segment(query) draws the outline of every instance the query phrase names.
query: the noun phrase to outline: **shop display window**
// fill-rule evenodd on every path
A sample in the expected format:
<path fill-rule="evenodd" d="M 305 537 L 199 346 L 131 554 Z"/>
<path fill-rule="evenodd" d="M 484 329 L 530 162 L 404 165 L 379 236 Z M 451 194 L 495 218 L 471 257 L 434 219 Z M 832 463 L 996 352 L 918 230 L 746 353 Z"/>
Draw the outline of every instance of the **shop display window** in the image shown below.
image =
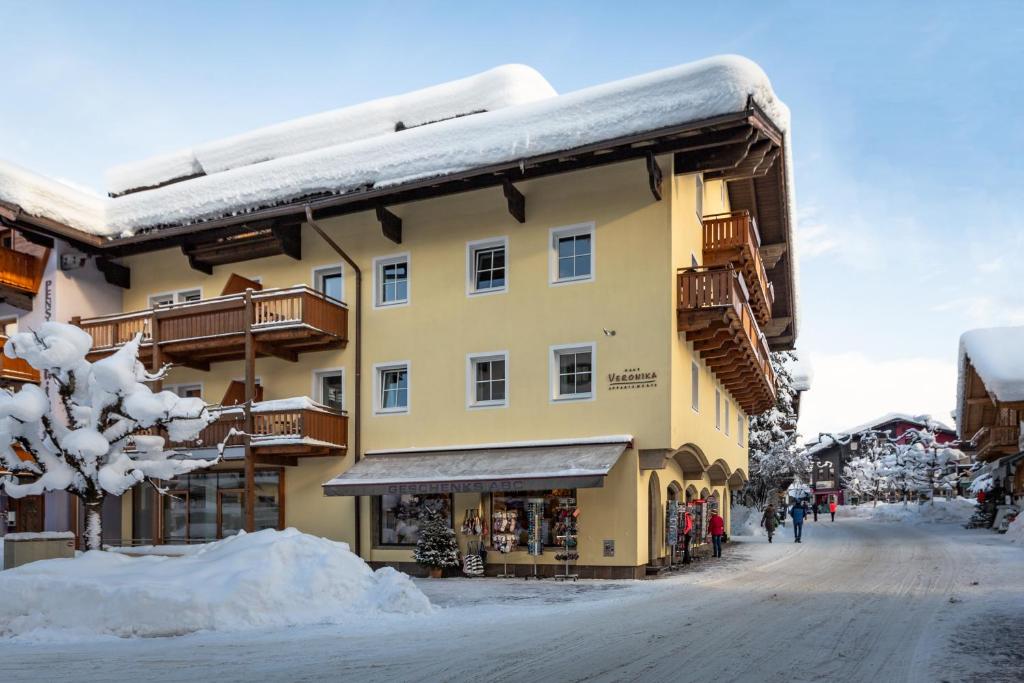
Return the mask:
<path fill-rule="evenodd" d="M 167 481 L 168 495 L 161 496 L 164 543 L 184 543 L 207 542 L 237 534 L 244 526 L 245 503 L 244 476 L 241 471 L 195 472 Z M 276 470 L 257 470 L 255 474 L 255 530 L 281 528 L 280 489 L 280 472 Z M 144 510 L 141 503 L 136 515 L 142 528 L 136 528 L 136 533 L 144 538 L 147 531 Z"/>
<path fill-rule="evenodd" d="M 558 544 L 555 535 L 555 522 L 560 501 L 564 498 L 576 498 L 576 489 L 556 489 L 558 490 L 499 493 L 492 493 L 492 514 L 501 512 L 516 511 L 507 518 L 515 520 L 515 528 L 507 531 L 518 535 L 518 546 L 525 548 L 528 543 L 528 518 L 526 510 L 527 503 L 536 500 L 544 500 L 544 511 L 540 539 L 545 546 L 554 546 Z"/>
<path fill-rule="evenodd" d="M 426 494 L 422 495 L 403 494 L 379 496 L 377 513 L 378 525 L 378 544 L 386 546 L 404 546 L 415 545 L 419 538 L 420 527 L 426 518 L 435 514 L 441 514 L 452 526 L 452 497 L 448 494 Z"/>

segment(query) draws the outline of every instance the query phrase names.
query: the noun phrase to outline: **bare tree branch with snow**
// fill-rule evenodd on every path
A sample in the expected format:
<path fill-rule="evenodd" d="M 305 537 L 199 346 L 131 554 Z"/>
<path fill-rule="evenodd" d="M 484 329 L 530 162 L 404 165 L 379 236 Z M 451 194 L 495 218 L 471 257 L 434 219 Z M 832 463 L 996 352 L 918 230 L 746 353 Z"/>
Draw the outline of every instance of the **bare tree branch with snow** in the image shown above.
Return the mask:
<path fill-rule="evenodd" d="M 29 383 L 16 392 L 0 390 L 0 460 L 8 473 L 0 477 L 0 489 L 13 499 L 53 491 L 67 491 L 83 501 L 85 508 L 85 549 L 102 550 L 102 505 L 106 496 L 121 496 L 139 482 L 166 479 L 216 464 L 220 458 L 205 460 L 186 458 L 176 450 L 166 448 L 164 434 L 173 442 L 195 441 L 202 429 L 215 419 L 200 398 L 183 398 L 170 391 L 153 392 L 145 383 L 164 379 L 170 368 L 149 375 L 138 359 L 141 334 L 108 357 L 92 362 L 85 359 L 92 345 L 92 337 L 76 326 L 47 321 L 36 330 L 12 335 L 3 349 L 8 358 L 22 358 L 34 368 L 48 374 L 45 389 Z"/>

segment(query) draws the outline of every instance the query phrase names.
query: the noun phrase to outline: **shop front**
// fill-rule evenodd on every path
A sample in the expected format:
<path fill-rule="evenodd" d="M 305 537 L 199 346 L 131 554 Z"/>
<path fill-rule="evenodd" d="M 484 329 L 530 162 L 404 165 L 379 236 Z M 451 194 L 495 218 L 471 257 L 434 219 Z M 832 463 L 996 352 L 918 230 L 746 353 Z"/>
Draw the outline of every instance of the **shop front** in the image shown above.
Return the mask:
<path fill-rule="evenodd" d="M 517 445 L 370 453 L 350 469 L 323 486 L 328 496 L 364 496 L 370 498 L 372 547 L 365 554 L 372 565 L 392 565 L 411 572 L 420 571 L 410 560 L 424 518 L 440 513 L 458 534 L 462 553 L 483 554 L 485 574 L 503 576 L 642 577 L 636 550 L 636 464 L 624 456 L 630 445 L 629 437 L 610 437 L 606 440 Z"/>

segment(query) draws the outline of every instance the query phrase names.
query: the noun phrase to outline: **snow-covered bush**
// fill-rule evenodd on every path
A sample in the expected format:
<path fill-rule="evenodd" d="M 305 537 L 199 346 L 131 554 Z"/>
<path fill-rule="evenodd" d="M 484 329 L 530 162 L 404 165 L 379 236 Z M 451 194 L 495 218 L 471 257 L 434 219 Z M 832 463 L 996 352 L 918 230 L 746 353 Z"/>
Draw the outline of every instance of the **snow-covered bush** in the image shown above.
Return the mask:
<path fill-rule="evenodd" d="M 3 350 L 8 358 L 21 358 L 46 375 L 45 389 L 28 383 L 16 392 L 0 390 L 0 459 L 8 473 L 0 477 L 0 489 L 13 499 L 53 491 L 66 491 L 81 499 L 85 507 L 85 548 L 101 549 L 103 499 L 108 495 L 121 496 L 137 483 L 169 478 L 215 464 L 216 460 L 187 459 L 166 446 L 161 431 L 173 441 L 193 441 L 204 427 L 215 419 L 200 398 L 183 398 L 170 391 L 153 392 L 144 382 L 162 380 L 170 368 L 148 375 L 138 359 L 141 335 L 103 359 L 91 362 L 85 358 L 92 345 L 92 337 L 78 327 L 48 321 L 35 330 L 11 335 Z M 19 473 L 33 478 L 26 483 L 19 482 Z M 23 460 L 16 447 L 30 456 Z"/>

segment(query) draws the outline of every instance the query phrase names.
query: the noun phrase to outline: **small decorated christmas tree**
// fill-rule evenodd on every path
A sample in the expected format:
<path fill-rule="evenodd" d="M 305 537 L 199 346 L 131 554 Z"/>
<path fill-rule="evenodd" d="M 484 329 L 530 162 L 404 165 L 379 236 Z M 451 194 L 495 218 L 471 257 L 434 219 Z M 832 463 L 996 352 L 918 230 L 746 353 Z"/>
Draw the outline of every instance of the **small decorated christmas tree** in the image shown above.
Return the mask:
<path fill-rule="evenodd" d="M 459 552 L 458 543 L 454 531 L 442 516 L 436 514 L 427 517 L 420 528 L 420 533 L 414 553 L 414 558 L 417 563 L 432 570 L 431 574 L 438 577 L 444 568 L 459 566 Z"/>

